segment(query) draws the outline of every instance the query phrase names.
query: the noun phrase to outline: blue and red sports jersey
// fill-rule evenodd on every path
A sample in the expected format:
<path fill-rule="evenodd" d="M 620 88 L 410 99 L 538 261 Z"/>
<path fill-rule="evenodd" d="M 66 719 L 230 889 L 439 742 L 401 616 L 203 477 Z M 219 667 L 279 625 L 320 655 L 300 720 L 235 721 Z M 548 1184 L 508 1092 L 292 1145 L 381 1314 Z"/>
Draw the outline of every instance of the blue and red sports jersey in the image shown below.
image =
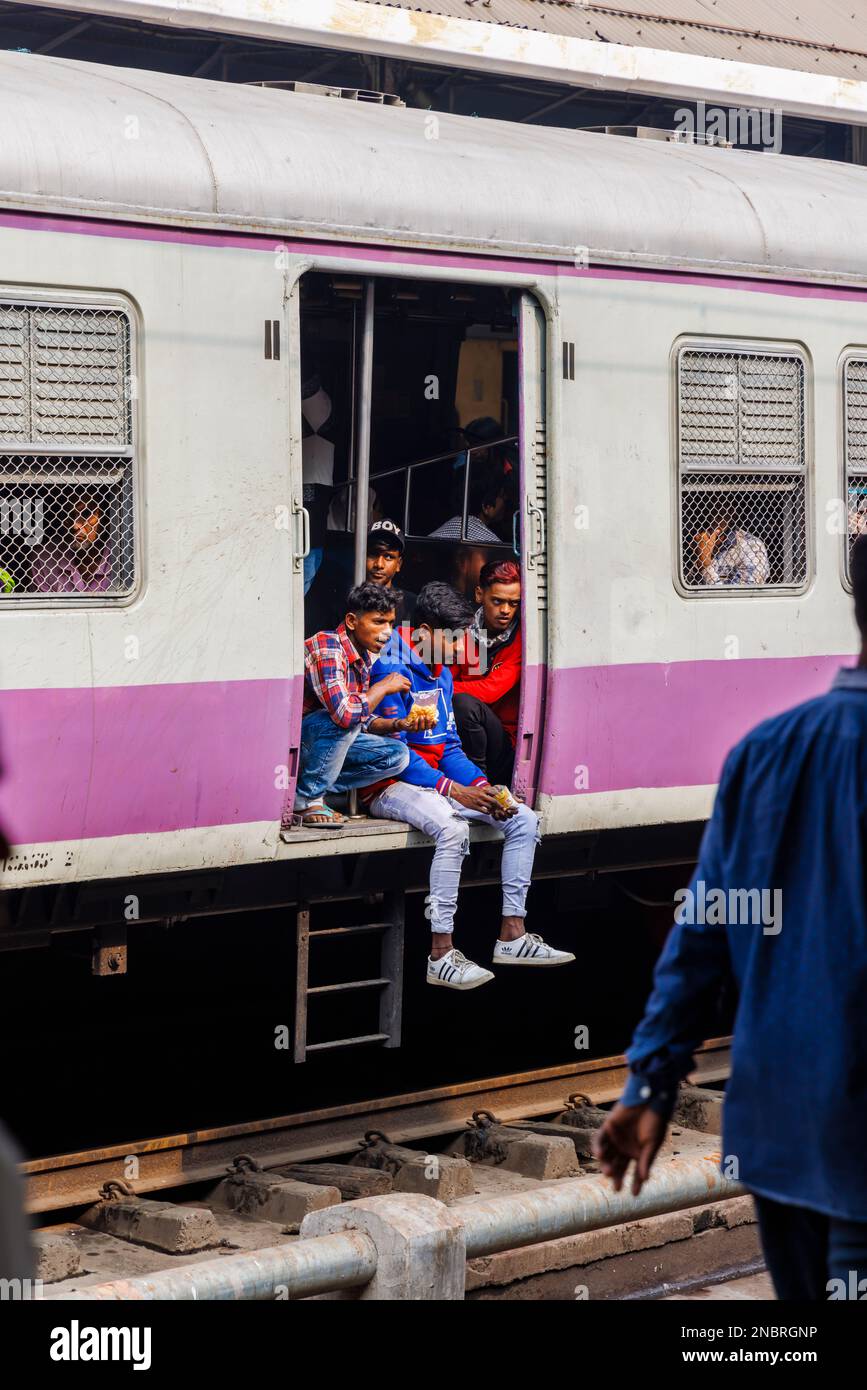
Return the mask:
<path fill-rule="evenodd" d="M 371 670 L 371 683 L 375 683 L 390 674 L 399 674 L 409 678 L 411 689 L 403 693 L 391 693 L 382 700 L 376 711 L 376 717 L 405 718 L 412 707 L 414 692 L 438 689 L 437 722 L 432 728 L 398 735 L 411 749 L 410 763 L 399 779 L 415 785 L 432 787 L 444 795 L 448 795 L 452 781 L 465 786 L 486 784 L 488 779 L 463 751 L 457 731 L 452 701 L 453 687 L 452 674 L 447 667 L 429 668 L 417 655 L 400 631 L 396 630 Z"/>

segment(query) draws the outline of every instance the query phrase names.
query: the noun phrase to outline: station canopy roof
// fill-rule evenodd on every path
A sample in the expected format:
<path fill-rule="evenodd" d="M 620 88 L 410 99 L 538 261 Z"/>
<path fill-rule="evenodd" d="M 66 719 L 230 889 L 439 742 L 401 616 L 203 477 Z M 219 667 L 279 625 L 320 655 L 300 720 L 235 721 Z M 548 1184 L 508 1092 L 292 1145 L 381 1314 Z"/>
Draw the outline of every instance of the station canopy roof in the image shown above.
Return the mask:
<path fill-rule="evenodd" d="M 801 0 L 794 15 L 791 0 L 638 0 L 632 5 L 581 3 L 577 0 L 371 0 L 379 5 L 557 35 L 791 69 L 841 78 L 867 79 L 867 16 L 863 0 Z"/>

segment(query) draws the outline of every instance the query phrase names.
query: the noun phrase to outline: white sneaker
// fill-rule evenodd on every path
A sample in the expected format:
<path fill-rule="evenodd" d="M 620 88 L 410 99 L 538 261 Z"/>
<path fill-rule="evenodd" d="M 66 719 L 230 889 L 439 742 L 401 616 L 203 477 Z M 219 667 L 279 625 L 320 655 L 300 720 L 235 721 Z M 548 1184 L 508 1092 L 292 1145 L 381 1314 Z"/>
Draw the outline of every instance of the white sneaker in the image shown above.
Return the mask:
<path fill-rule="evenodd" d="M 435 962 L 429 956 L 427 970 L 427 983 L 437 985 L 459 990 L 470 990 L 486 983 L 494 978 L 493 972 L 483 968 L 468 959 L 458 950 L 454 948 Z"/>
<path fill-rule="evenodd" d="M 574 954 L 556 949 L 544 942 L 538 934 L 526 933 L 520 937 L 510 942 L 496 941 L 493 954 L 493 963 L 522 966 L 557 966 L 573 962 L 576 958 Z"/>

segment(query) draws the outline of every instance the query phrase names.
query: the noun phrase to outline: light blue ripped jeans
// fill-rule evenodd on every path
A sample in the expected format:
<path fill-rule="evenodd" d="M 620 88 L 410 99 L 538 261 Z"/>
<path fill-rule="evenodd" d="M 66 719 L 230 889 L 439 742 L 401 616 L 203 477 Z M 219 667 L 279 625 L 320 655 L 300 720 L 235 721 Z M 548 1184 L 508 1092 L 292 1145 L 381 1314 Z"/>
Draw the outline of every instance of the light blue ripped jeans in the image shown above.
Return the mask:
<path fill-rule="evenodd" d="M 465 808 L 456 801 L 442 796 L 433 789 L 396 781 L 374 799 L 370 809 L 374 816 L 405 821 L 433 838 L 435 846 L 430 875 L 430 916 L 432 932 L 451 933 L 457 902 L 462 860 L 469 852 L 469 821 L 480 821 L 493 826 L 502 832 L 504 839 L 501 874 L 503 894 L 502 916 L 526 917 L 526 895 L 530 885 L 536 848 L 540 839 L 537 814 L 524 805 L 509 820 L 499 821 L 487 814 Z"/>

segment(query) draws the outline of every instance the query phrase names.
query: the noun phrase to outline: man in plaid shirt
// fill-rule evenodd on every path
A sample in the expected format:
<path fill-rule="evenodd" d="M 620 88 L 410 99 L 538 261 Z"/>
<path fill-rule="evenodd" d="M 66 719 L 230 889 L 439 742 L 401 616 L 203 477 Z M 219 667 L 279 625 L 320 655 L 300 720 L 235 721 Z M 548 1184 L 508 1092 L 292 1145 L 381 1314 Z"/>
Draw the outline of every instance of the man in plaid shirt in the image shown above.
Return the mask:
<path fill-rule="evenodd" d="M 335 631 L 319 632 L 305 642 L 305 680 L 300 759 L 293 818 L 297 825 L 339 829 L 346 819 L 324 803 L 323 796 L 329 790 L 341 792 L 399 775 L 407 765 L 410 752 L 403 742 L 392 736 L 410 727 L 410 720 L 375 718 L 374 711 L 386 695 L 409 687 L 407 679 L 393 674 L 370 686 L 370 668 L 392 634 L 398 594 L 368 582 L 349 592 L 345 619 Z"/>

